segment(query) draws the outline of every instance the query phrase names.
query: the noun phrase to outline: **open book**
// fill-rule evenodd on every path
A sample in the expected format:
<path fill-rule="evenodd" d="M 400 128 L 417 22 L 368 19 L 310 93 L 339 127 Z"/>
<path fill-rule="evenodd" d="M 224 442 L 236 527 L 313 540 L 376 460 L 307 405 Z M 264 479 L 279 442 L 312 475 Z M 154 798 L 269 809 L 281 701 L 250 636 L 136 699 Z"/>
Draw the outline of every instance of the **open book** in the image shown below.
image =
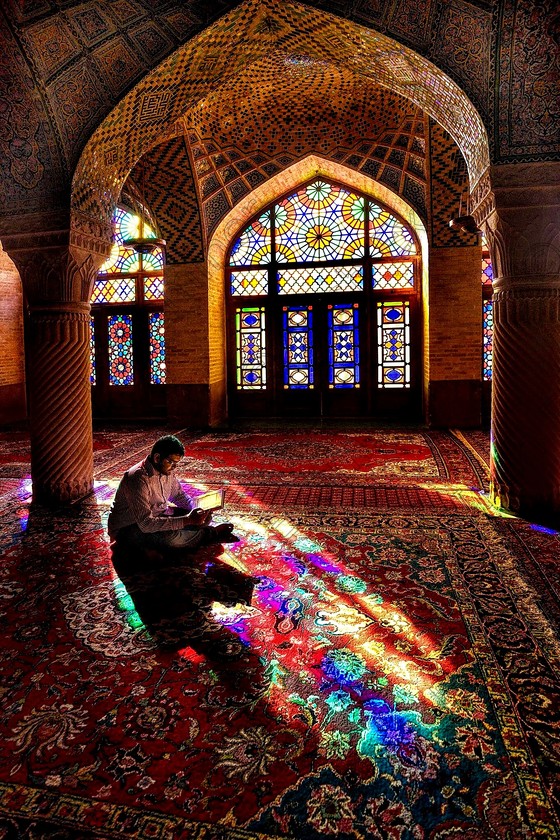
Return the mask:
<path fill-rule="evenodd" d="M 224 488 L 223 489 L 215 490 L 206 492 L 193 499 L 194 506 L 203 510 L 213 510 L 221 508 L 224 506 L 225 492 Z"/>

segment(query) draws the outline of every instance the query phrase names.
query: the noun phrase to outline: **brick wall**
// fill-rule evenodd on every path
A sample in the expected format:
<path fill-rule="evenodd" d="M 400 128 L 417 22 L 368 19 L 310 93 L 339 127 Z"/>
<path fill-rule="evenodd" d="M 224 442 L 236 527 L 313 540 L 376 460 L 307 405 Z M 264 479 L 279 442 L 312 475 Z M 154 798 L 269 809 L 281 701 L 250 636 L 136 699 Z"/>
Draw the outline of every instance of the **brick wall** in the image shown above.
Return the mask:
<path fill-rule="evenodd" d="M 482 327 L 481 288 L 481 247 L 465 247 L 431 248 L 429 262 L 429 320 L 430 328 L 429 351 L 431 380 L 481 379 Z"/>
<path fill-rule="evenodd" d="M 180 420 L 190 426 L 216 426 L 224 420 L 226 383 L 225 378 L 225 335 L 223 289 L 208 283 L 208 269 L 206 263 L 183 265 L 166 265 L 166 345 L 168 382 L 167 391 L 169 416 Z"/>
<path fill-rule="evenodd" d="M 428 351 L 424 362 L 430 366 L 425 372 L 427 383 L 426 393 L 427 421 L 432 427 L 478 427 L 481 422 L 482 313 L 481 304 L 481 246 L 431 248 L 430 252 L 429 273 L 429 286 L 426 303 L 425 317 L 429 323 Z"/>
<path fill-rule="evenodd" d="M 21 282 L 18 272 L 10 258 L 0 247 L 0 424 L 8 424 L 23 420 L 26 415 L 25 392 L 23 321 L 23 303 Z"/>

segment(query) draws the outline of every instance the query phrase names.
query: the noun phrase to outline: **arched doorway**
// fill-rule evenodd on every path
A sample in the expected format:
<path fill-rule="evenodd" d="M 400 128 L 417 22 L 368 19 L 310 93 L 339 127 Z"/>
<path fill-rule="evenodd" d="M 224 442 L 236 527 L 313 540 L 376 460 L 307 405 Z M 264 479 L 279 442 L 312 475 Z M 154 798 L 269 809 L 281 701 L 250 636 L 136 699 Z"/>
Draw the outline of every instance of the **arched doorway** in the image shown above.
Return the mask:
<path fill-rule="evenodd" d="M 229 417 L 289 416 L 296 417 L 379 417 L 397 419 L 419 419 L 421 415 L 421 283 L 420 245 L 412 228 L 385 206 L 367 196 L 321 176 L 306 183 L 266 208 L 241 231 L 231 246 L 226 273 Z"/>

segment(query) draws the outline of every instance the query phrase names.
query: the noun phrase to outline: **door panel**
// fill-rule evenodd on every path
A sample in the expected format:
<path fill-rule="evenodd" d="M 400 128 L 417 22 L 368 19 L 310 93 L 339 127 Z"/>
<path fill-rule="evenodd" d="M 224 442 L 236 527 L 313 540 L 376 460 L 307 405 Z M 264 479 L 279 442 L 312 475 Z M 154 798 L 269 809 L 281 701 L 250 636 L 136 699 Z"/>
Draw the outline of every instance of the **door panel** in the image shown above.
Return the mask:
<path fill-rule="evenodd" d="M 367 299 L 334 301 L 326 296 L 315 296 L 304 301 L 300 299 L 246 310 L 260 309 L 265 319 L 249 334 L 247 371 L 252 375 L 251 364 L 258 368 L 247 390 L 238 390 L 237 385 L 243 378 L 243 371 L 237 370 L 237 377 L 230 390 L 229 412 L 231 416 L 342 417 L 378 416 L 391 418 L 418 419 L 420 415 L 420 396 L 417 367 L 419 345 L 417 308 L 414 301 L 383 299 L 370 305 Z M 244 345 L 230 330 L 229 345 L 236 344 L 236 353 L 229 354 L 230 370 L 236 370 Z"/>

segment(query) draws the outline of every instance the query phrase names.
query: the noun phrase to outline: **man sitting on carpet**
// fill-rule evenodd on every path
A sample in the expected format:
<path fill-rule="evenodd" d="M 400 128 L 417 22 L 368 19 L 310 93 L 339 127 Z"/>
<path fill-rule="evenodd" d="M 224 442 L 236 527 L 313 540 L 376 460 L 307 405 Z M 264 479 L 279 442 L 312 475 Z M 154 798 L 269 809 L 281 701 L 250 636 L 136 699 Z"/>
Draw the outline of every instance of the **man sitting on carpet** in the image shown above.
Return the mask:
<path fill-rule="evenodd" d="M 119 544 L 133 548 L 145 548 L 160 549 L 174 548 L 195 549 L 202 545 L 225 542 L 233 542 L 239 539 L 233 535 L 233 525 L 226 523 L 215 526 L 210 525 L 212 513 L 196 507 L 193 501 L 184 491 L 173 473 L 184 454 L 184 446 L 178 438 L 172 435 L 166 435 L 157 440 L 147 458 L 126 471 L 119 484 L 109 516 L 108 527 L 109 536 Z"/>

